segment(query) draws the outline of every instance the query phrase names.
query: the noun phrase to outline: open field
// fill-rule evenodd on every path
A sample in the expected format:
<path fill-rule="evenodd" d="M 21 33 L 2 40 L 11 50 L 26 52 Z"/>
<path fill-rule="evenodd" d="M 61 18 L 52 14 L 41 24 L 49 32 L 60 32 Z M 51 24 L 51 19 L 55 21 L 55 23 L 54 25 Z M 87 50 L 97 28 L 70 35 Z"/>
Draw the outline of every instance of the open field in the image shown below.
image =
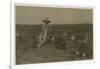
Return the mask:
<path fill-rule="evenodd" d="M 48 34 L 54 36 L 53 34 L 55 34 L 56 40 L 55 40 L 51 42 L 48 41 L 48 42 L 41 47 L 38 48 L 37 45 L 37 40 L 38 36 L 42 31 L 42 25 L 16 25 L 16 64 L 27 64 L 40 63 L 51 62 L 66 61 L 79 60 L 92 59 L 93 57 L 93 24 L 66 24 L 62 25 L 63 24 L 59 25 L 51 25 L 52 31 L 52 33 Z"/>

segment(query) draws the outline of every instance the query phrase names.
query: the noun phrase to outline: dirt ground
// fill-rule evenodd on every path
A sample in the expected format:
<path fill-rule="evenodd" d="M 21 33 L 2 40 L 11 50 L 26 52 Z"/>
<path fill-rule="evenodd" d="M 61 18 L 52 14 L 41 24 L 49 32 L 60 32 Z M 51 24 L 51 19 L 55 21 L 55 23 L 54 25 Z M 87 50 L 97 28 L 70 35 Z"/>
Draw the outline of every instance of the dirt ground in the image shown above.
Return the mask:
<path fill-rule="evenodd" d="M 64 28 L 60 26 L 59 27 L 58 29 L 58 26 L 53 28 L 59 31 L 55 31 L 55 32 L 62 33 L 67 31 L 69 34 L 67 35 L 75 34 L 73 35 L 78 35 L 74 37 L 77 37 L 78 39 L 74 41 L 70 40 L 69 39 L 70 36 L 69 36 L 65 38 L 69 38 L 65 40 L 66 44 L 66 47 L 65 46 L 62 50 L 62 48 L 58 48 L 57 46 L 56 48 L 56 45 L 52 43 L 48 43 L 39 48 L 35 47 L 37 43 L 36 42 L 36 36 L 41 32 L 40 29 L 42 29 L 38 26 L 25 26 L 17 25 L 16 28 L 16 62 L 17 66 L 19 64 L 26 64 L 41 63 L 54 62 L 69 61 L 80 60 L 93 59 L 93 44 L 92 31 L 92 27 L 90 25 L 82 26 L 78 25 L 78 26 L 65 26 Z M 91 36 L 87 43 L 82 43 L 83 39 L 82 37 L 86 35 L 83 33 L 90 33 L 90 37 Z M 71 28 L 71 31 L 73 27 L 73 30 L 71 34 L 69 33 Z M 61 44 L 61 41 L 58 41 L 58 46 L 59 44 L 60 43 Z M 80 32 L 82 28 L 85 29 L 81 32 Z M 79 38 L 79 35 L 81 35 L 83 36 Z M 76 27 L 79 28 L 75 30 Z M 88 55 L 85 54 L 89 53 L 88 54 Z M 61 29 L 60 31 L 59 28 Z M 60 45 L 60 47 L 62 46 Z M 64 48 L 66 48 L 65 50 Z M 78 42 L 79 41 L 81 42 Z"/>

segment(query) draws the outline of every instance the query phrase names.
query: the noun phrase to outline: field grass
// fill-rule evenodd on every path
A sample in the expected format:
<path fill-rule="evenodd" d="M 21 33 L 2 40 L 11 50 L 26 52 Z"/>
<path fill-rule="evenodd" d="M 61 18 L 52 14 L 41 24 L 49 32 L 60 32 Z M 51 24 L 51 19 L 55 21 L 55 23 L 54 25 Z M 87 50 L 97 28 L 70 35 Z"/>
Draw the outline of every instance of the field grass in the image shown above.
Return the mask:
<path fill-rule="evenodd" d="M 61 39 L 58 39 L 54 41 L 55 42 L 48 42 L 41 47 L 37 48 L 37 37 L 42 31 L 42 25 L 16 25 L 16 64 L 25 64 L 42 63 L 51 62 L 68 61 L 79 60 L 92 59 L 93 57 L 93 25 L 91 24 L 67 24 L 65 25 L 50 25 L 52 29 L 52 33 L 57 35 L 55 36 L 58 38 L 60 38 L 57 36 L 60 36 Z M 75 39 L 73 40 L 71 40 L 72 35 L 74 35 Z M 66 33 L 66 35 L 63 34 Z M 88 36 L 88 37 L 85 36 L 89 35 Z"/>

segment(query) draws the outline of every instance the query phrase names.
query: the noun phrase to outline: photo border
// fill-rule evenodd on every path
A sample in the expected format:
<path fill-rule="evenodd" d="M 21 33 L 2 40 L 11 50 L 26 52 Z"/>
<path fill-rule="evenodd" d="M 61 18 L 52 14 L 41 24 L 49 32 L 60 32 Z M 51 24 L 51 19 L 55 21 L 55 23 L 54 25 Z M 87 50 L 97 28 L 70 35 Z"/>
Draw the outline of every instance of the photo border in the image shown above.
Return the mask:
<path fill-rule="evenodd" d="M 30 67 L 34 67 L 35 65 L 35 67 L 43 65 L 43 66 L 48 65 L 50 65 L 48 64 L 55 66 L 53 65 L 59 64 L 57 65 L 61 64 L 65 64 L 63 65 L 68 64 L 68 65 L 73 64 L 84 64 L 88 63 L 86 64 L 94 63 L 95 54 L 94 53 L 95 49 L 94 48 L 94 43 L 93 44 L 93 59 L 91 60 L 84 60 L 70 61 L 65 61 L 63 62 L 64 61 L 56 62 L 42 63 L 30 64 L 16 65 L 16 35 L 15 37 L 16 33 L 16 25 L 15 20 L 16 22 L 15 14 L 16 16 L 15 11 L 16 13 L 15 9 L 16 5 L 20 5 L 21 6 L 25 5 L 26 7 L 26 5 L 29 6 L 44 7 L 48 7 L 61 8 L 70 8 L 83 9 L 93 9 L 94 11 L 93 7 L 88 6 L 90 7 L 86 6 L 88 7 L 84 6 L 86 7 L 82 6 L 77 7 L 79 6 L 74 7 L 76 6 L 65 6 L 55 5 L 51 5 L 37 4 L 29 4 L 19 3 L 11 2 L 11 30 L 10 28 L 11 32 L 11 60 L 10 58 L 11 62 L 11 68 L 14 69 L 12 68 L 16 69 L 19 68 L 17 69 L 21 68 Z M 94 39 L 94 36 L 93 34 L 93 38 Z M 93 42 L 95 41 L 93 40 Z M 94 21 L 93 22 L 94 24 Z M 94 32 L 94 29 L 93 30 Z"/>

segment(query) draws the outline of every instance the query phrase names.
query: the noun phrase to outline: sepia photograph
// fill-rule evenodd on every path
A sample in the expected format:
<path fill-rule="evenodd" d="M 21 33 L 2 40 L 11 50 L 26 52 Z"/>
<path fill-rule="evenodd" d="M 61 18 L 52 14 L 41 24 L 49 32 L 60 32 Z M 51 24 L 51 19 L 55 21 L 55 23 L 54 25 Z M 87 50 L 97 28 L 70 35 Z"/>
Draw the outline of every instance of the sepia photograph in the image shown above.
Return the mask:
<path fill-rule="evenodd" d="M 15 49 L 16 53 L 15 52 L 16 58 L 16 65 L 27 64 L 47 63 L 54 62 L 62 62 L 75 61 L 92 60 L 93 58 L 93 9 L 87 8 L 71 8 L 63 7 L 65 8 L 57 7 L 49 7 L 31 6 L 22 6 L 16 5 L 15 8 L 15 31 L 16 45 Z"/>

